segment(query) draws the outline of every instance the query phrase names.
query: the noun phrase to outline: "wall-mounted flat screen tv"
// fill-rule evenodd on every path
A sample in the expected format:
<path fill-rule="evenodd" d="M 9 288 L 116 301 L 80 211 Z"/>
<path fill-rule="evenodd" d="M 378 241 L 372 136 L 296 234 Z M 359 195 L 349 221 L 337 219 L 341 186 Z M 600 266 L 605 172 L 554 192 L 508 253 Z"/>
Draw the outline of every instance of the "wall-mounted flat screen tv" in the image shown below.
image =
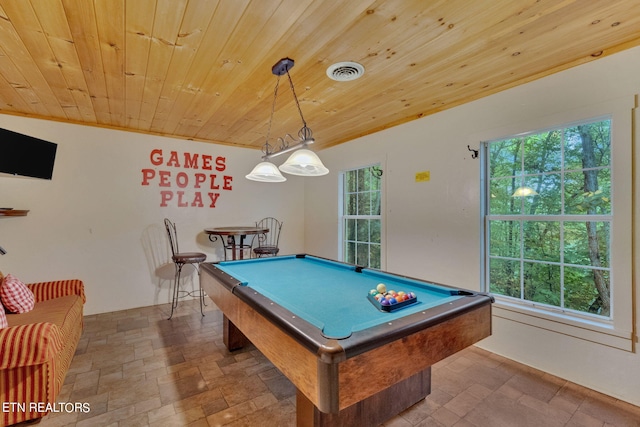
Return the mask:
<path fill-rule="evenodd" d="M 0 173 L 4 173 L 23 176 L 45 179 L 52 179 L 53 171 L 57 148 L 57 144 L 29 136 L 4 129 L 0 129 Z"/>

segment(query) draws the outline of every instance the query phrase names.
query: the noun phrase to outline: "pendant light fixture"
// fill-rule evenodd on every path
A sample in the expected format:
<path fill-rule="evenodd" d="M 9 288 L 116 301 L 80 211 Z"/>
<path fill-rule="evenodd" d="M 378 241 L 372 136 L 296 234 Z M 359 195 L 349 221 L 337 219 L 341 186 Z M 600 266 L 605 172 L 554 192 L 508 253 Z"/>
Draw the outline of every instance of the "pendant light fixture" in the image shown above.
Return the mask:
<path fill-rule="evenodd" d="M 263 149 L 262 162 L 258 164 L 246 178 L 251 180 L 263 182 L 281 182 L 287 180 L 279 171 L 294 175 L 305 176 L 320 176 L 328 174 L 329 170 L 324 166 L 318 156 L 306 147 L 315 142 L 311 130 L 304 119 L 289 71 L 294 66 L 294 61 L 289 58 L 283 58 L 272 67 L 272 72 L 277 78 L 266 140 Z M 303 126 L 298 132 L 298 139 L 289 134 L 277 138 L 278 144 L 277 150 L 273 151 L 269 141 L 278 92 L 280 77 L 285 74 L 288 76 L 289 83 Z M 294 153 L 278 168 L 269 161 L 271 158 L 290 152 Z"/>

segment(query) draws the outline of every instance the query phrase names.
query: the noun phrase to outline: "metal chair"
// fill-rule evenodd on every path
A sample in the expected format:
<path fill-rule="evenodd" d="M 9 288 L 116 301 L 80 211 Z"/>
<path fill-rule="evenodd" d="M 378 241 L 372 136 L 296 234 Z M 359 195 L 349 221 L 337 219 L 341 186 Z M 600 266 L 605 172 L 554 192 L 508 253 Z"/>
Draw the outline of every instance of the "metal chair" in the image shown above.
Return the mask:
<path fill-rule="evenodd" d="M 258 235 L 258 246 L 252 249 L 257 258 L 258 257 L 276 256 L 279 251 L 279 237 L 283 223 L 272 217 L 267 217 L 255 223 L 257 227 L 269 228 L 269 232 Z"/>
<path fill-rule="evenodd" d="M 200 275 L 199 267 L 200 263 L 206 261 L 206 254 L 199 252 L 179 252 L 177 233 L 175 224 L 168 219 L 166 217 L 164 220 L 166 230 L 168 235 L 172 253 L 172 259 L 175 265 L 175 271 L 174 288 L 172 300 L 171 314 L 169 320 L 172 318 L 174 311 L 178 304 L 180 292 L 187 294 L 184 296 L 193 296 L 193 292 L 184 291 L 180 291 L 179 286 L 182 270 L 185 265 L 190 264 L 194 266 Z M 204 316 L 203 308 L 204 302 L 204 293 L 201 286 L 197 292 L 200 303 L 201 314 Z"/>

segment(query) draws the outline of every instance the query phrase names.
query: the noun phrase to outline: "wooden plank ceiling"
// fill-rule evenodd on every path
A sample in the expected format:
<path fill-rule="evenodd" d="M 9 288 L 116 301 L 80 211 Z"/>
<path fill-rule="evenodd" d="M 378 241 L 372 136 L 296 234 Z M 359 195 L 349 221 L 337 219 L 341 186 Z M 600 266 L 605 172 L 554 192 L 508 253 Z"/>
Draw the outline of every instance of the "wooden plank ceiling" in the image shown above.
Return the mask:
<path fill-rule="evenodd" d="M 260 149 L 265 142 L 277 78 L 270 69 L 282 57 L 295 59 L 291 75 L 304 117 L 314 133 L 316 150 L 434 113 L 640 44 L 640 1 L 583 0 L 231 0 L 0 0 L 0 113 L 12 114 Z M 271 137 L 296 134 L 302 125 L 285 75 L 280 81 Z M 338 82 L 327 78 L 326 69 L 333 63 L 352 60 L 363 65 L 366 73 L 356 81 Z"/>

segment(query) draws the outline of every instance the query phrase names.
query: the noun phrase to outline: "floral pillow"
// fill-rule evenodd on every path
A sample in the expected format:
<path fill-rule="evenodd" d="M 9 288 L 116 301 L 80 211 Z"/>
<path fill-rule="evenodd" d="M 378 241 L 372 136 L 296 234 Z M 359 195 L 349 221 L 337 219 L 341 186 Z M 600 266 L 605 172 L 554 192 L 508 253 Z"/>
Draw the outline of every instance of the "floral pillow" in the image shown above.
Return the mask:
<path fill-rule="evenodd" d="M 13 275 L 7 274 L 4 278 L 0 287 L 0 301 L 9 313 L 25 313 L 30 311 L 34 308 L 35 300 L 33 292 L 23 283 Z"/>

